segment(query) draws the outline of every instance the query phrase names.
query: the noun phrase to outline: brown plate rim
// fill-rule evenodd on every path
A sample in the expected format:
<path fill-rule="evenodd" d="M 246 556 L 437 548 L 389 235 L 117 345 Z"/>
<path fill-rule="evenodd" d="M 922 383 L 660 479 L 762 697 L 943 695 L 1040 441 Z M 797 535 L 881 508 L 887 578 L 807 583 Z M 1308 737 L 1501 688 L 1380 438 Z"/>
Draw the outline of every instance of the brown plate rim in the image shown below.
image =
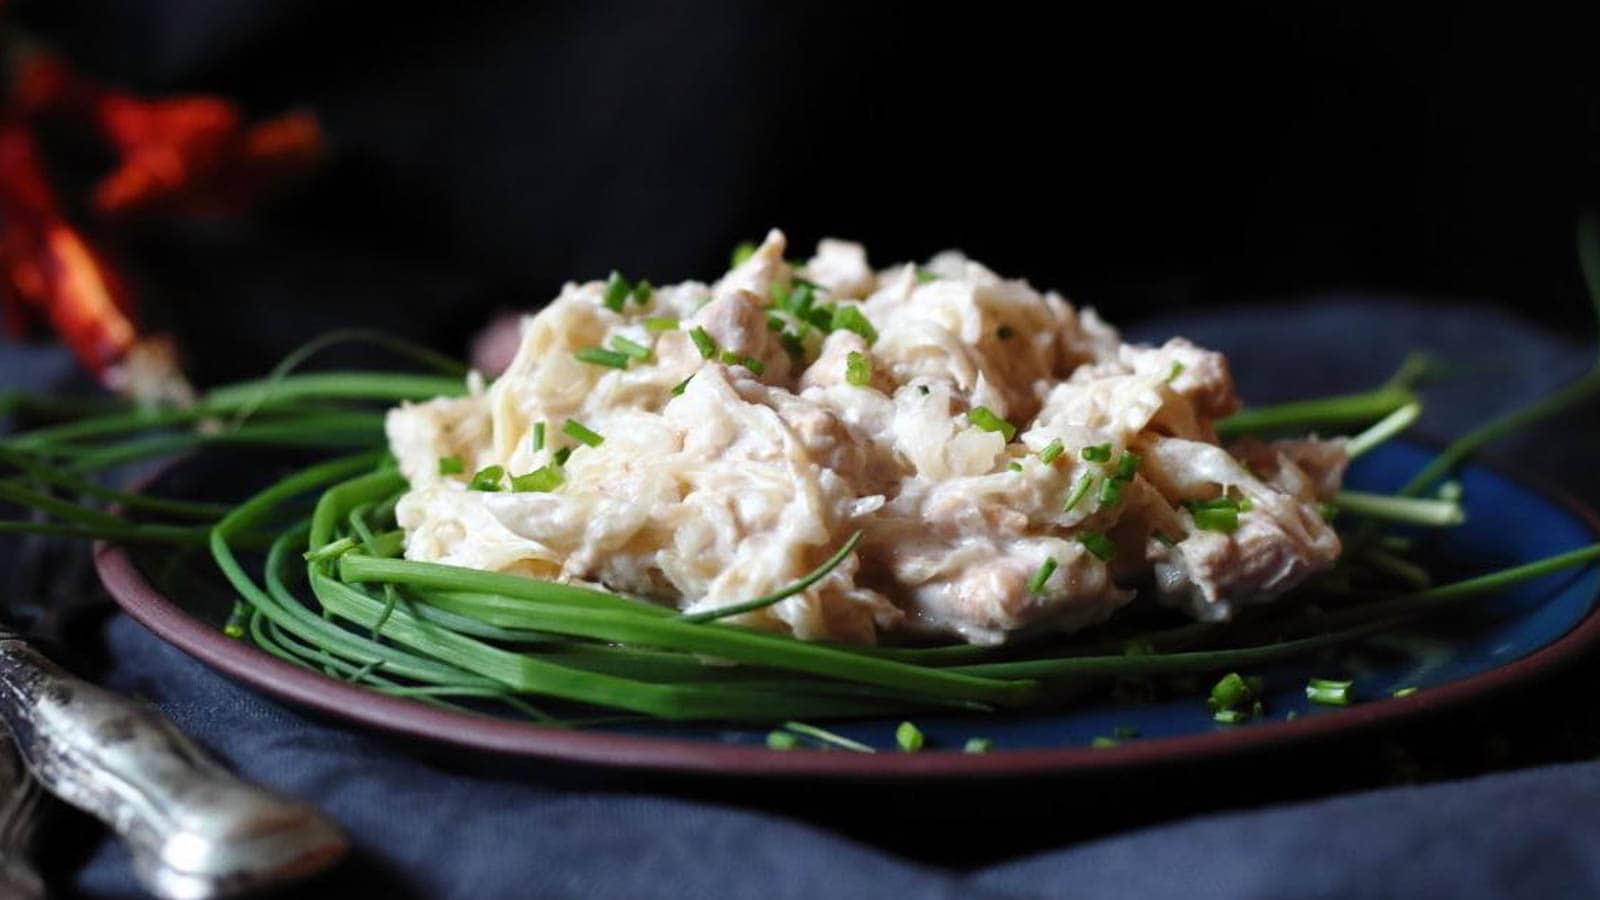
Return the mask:
<path fill-rule="evenodd" d="M 886 779 L 1004 778 L 1103 772 L 1244 754 L 1376 727 L 1454 707 L 1553 672 L 1600 643 L 1600 604 L 1564 635 L 1539 650 L 1491 670 L 1402 698 L 1384 698 L 1317 715 L 1206 733 L 1143 739 L 1108 748 L 1070 747 L 996 751 L 972 755 L 955 750 L 929 750 L 918 753 L 775 752 L 758 745 L 715 744 L 697 740 L 556 728 L 438 707 L 377 693 L 291 664 L 231 637 L 192 616 L 150 584 L 122 546 L 99 542 L 94 547 L 94 564 L 104 585 L 122 610 L 167 642 L 209 666 L 269 694 L 338 718 L 399 735 L 486 752 L 592 766 L 721 777 Z M 1513 480 L 1576 515 L 1600 539 L 1600 514 L 1570 495 L 1521 474 Z M 1505 472 L 1480 462 L 1501 477 L 1512 478 Z"/>

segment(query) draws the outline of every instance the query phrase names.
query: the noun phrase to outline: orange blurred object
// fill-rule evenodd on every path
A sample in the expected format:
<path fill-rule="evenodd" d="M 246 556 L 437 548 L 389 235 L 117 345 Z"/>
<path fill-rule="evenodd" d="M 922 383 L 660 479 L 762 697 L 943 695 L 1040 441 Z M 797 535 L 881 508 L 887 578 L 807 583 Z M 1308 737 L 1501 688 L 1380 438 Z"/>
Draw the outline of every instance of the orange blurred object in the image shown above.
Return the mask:
<path fill-rule="evenodd" d="M 19 65 L 12 89 L 13 106 L 28 118 L 49 117 L 87 124 L 118 154 L 118 164 L 94 189 L 92 201 L 95 212 L 112 218 L 145 214 L 226 215 L 244 212 L 267 188 L 311 170 L 325 156 L 325 141 L 314 115 L 300 110 L 255 123 L 246 122 L 236 103 L 210 95 L 147 99 L 96 84 L 73 72 L 61 58 L 47 54 L 33 54 Z"/>
<path fill-rule="evenodd" d="M 325 155 L 322 131 L 310 113 L 293 112 L 258 123 L 246 122 L 236 103 L 212 96 L 147 99 L 89 82 L 58 57 L 12 45 L 12 78 L 0 120 L 0 296 L 7 330 L 20 334 L 31 310 L 45 319 L 89 371 L 109 388 L 152 402 L 185 401 L 193 395 L 179 374 L 174 347 L 167 338 L 142 336 L 136 324 L 134 299 L 111 265 L 68 220 L 50 185 L 34 131 L 34 123 L 46 118 L 88 128 L 116 152 L 117 164 L 93 189 L 89 204 L 97 215 L 112 220 L 145 215 L 233 215 L 244 211 L 268 189 L 315 166 Z"/>
<path fill-rule="evenodd" d="M 0 256 L 4 262 L 6 285 L 15 300 L 44 314 L 86 368 L 97 375 L 122 357 L 135 340 L 135 328 L 129 316 L 131 304 L 122 283 L 63 217 L 45 181 L 38 146 L 29 129 L 14 121 L 0 122 L 0 186 Z"/>

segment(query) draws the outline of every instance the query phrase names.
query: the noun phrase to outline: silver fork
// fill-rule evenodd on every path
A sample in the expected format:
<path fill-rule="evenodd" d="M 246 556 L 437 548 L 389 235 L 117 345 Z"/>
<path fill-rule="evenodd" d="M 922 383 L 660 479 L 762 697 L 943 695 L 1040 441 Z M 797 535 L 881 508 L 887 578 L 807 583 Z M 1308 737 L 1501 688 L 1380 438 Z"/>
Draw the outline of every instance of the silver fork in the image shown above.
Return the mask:
<path fill-rule="evenodd" d="M 157 897 L 191 900 L 230 896 L 304 878 L 330 865 L 345 852 L 347 843 L 340 829 L 309 805 L 244 782 L 222 768 L 156 710 L 73 676 L 43 657 L 16 634 L 0 626 L 0 712 L 30 773 L 53 795 L 101 819 L 130 847 L 139 880 Z"/>
<path fill-rule="evenodd" d="M 31 845 L 42 793 L 38 782 L 31 777 L 16 754 L 14 745 L 8 740 L 0 739 L 0 896 L 9 900 L 42 900 L 46 895 L 43 883 L 32 862 Z"/>
<path fill-rule="evenodd" d="M 21 554 L 27 563 L 3 573 L 17 587 L 0 595 L 0 721 L 15 740 L 16 752 L 43 790 L 105 822 L 130 849 L 138 879 L 156 897 L 192 900 L 230 896 L 295 881 L 328 867 L 345 853 L 347 842 L 339 827 L 309 805 L 250 784 L 230 774 L 150 704 L 129 699 L 72 675 L 35 649 L 34 639 L 55 647 L 68 647 L 67 623 L 102 602 L 85 569 L 57 545 L 44 541 Z"/>

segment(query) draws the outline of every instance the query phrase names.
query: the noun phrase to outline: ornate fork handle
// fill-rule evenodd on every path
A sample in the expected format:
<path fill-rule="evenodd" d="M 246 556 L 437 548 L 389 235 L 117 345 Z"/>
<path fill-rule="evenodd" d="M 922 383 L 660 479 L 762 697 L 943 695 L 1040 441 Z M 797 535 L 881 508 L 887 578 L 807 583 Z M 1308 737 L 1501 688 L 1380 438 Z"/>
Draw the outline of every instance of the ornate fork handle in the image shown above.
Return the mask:
<path fill-rule="evenodd" d="M 30 770 L 49 792 L 103 820 L 130 846 L 139 878 L 157 896 L 172 898 L 223 897 L 310 875 L 337 860 L 348 846 L 341 831 L 312 807 L 247 784 L 224 770 L 154 709 L 74 677 L 47 660 L 14 634 L 0 631 L 0 712 Z"/>

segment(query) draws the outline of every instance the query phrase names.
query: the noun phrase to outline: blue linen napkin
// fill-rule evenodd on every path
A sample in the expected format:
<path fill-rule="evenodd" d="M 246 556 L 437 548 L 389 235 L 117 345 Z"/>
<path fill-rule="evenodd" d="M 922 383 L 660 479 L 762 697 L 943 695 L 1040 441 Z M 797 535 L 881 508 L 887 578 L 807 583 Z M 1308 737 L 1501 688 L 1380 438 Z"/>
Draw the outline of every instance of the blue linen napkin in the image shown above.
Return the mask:
<path fill-rule="evenodd" d="M 316 886 L 338 894 L 437 897 L 866 897 L 870 896 L 1211 898 L 1544 897 L 1600 896 L 1600 765 L 1571 764 L 1219 814 L 1108 836 L 1096 834 L 1093 821 L 1126 822 L 1104 814 L 1119 785 L 1088 791 L 1041 784 L 1034 803 L 997 791 L 1017 812 L 1009 823 L 991 809 L 969 835 L 919 835 L 916 825 L 853 827 L 848 793 L 830 816 L 789 817 L 754 785 L 743 800 L 723 789 L 710 800 L 694 786 L 633 782 L 568 768 L 500 770 L 496 761 L 447 751 L 421 755 L 391 739 L 311 717 L 228 681 L 116 614 L 105 626 L 105 684 L 155 701 L 185 730 L 247 777 L 319 804 L 348 828 L 357 845 L 352 858 Z M 1431 388 L 1423 432 L 1446 437 L 1583 372 L 1593 354 L 1575 340 L 1538 331 L 1500 310 L 1336 295 L 1272 308 L 1241 309 L 1142 323 L 1129 333 L 1147 341 L 1178 333 L 1229 353 L 1246 398 L 1261 402 L 1363 389 L 1386 378 L 1409 349 L 1428 348 L 1454 369 L 1451 378 Z M 1592 403 L 1500 446 L 1499 454 L 1592 502 L 1600 500 L 1600 420 Z M 104 840 L 70 873 L 70 889 L 94 896 L 137 896 L 126 853 Z M 65 369 L 60 356 L 0 347 L 0 375 L 7 386 L 48 384 Z M 1075 842 L 1039 849 L 1034 812 L 1087 822 Z M 1588 708 L 1579 684 L 1558 682 L 1562 704 Z M 1260 769 L 1302 758 L 1299 750 L 1283 750 L 1261 760 Z M 863 803 L 893 803 L 907 794 L 863 792 Z M 976 852 L 942 854 L 967 837 Z M 916 789 L 937 799 L 941 787 Z"/>

